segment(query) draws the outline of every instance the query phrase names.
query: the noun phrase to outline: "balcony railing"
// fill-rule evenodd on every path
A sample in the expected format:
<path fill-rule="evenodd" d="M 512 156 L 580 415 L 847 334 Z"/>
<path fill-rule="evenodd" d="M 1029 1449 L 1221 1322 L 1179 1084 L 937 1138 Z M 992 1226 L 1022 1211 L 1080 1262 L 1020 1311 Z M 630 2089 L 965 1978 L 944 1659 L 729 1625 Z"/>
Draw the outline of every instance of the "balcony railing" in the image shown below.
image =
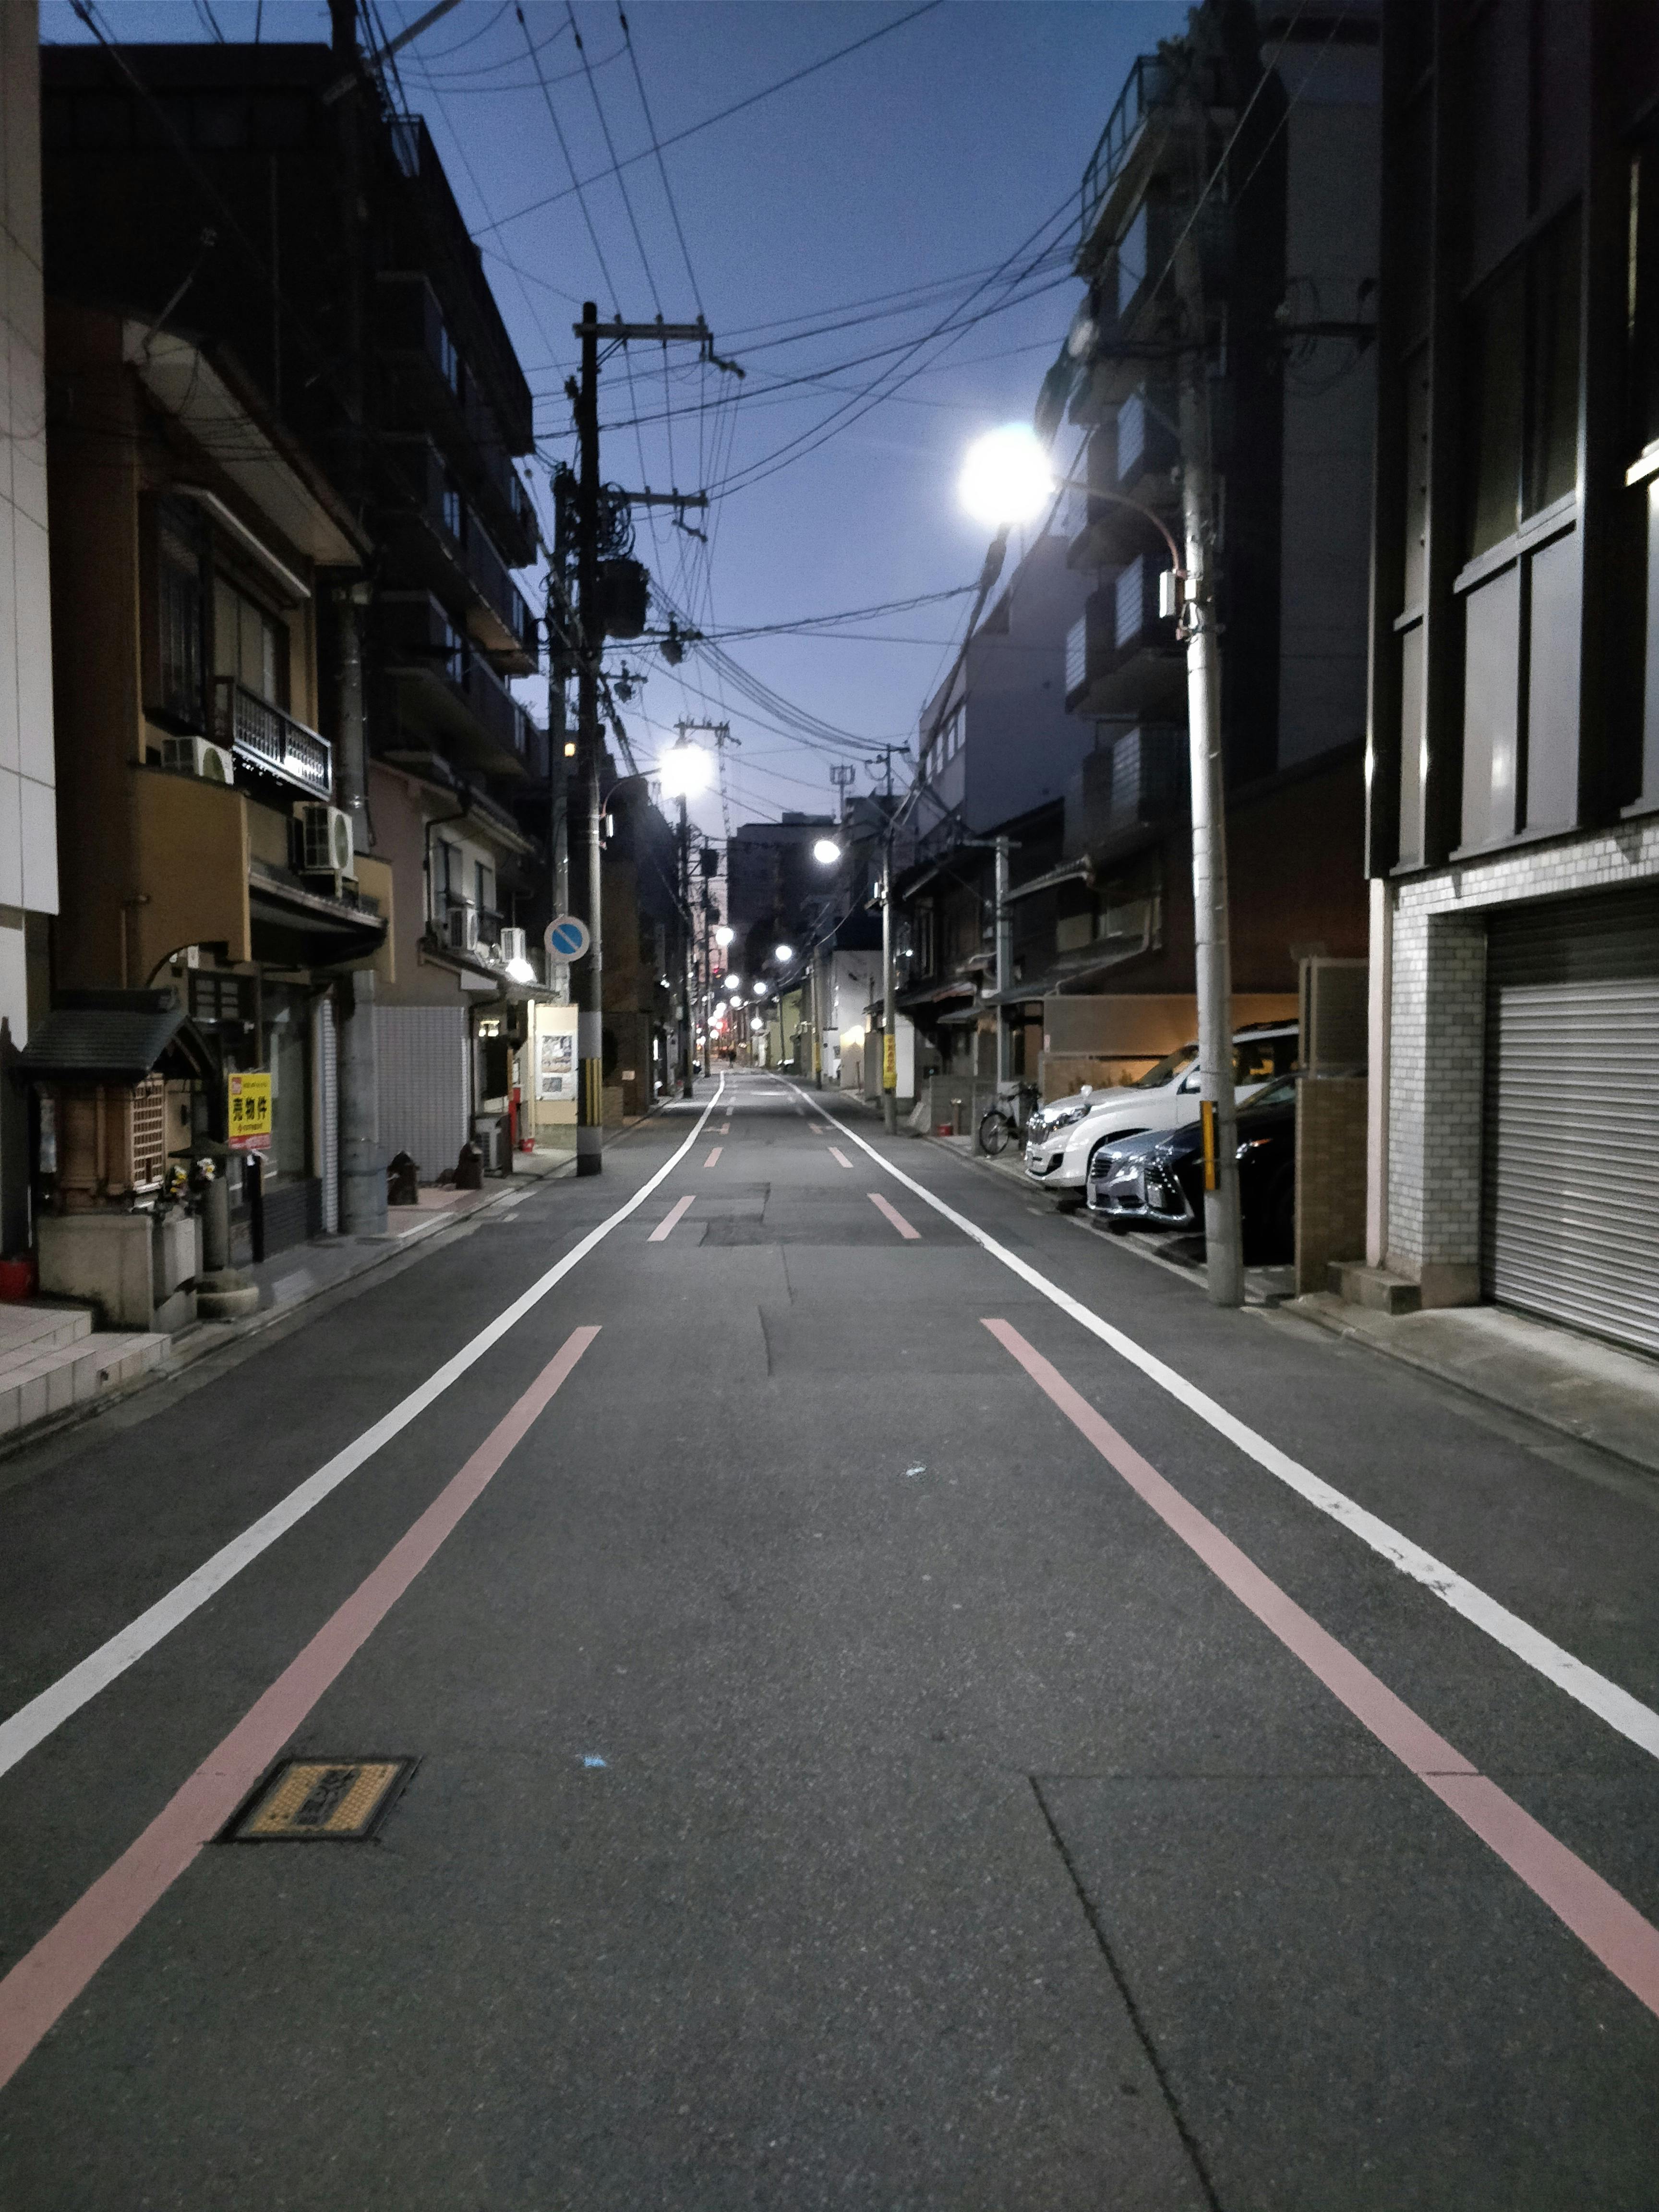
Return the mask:
<path fill-rule="evenodd" d="M 328 798 L 332 793 L 331 749 L 329 741 L 230 677 L 214 679 L 215 728 L 217 739 L 252 766 L 314 795 Z"/>
<path fill-rule="evenodd" d="M 1102 205 L 1121 170 L 1149 110 L 1170 103 L 1175 88 L 1171 71 L 1161 57 L 1152 54 L 1136 58 L 1084 175 L 1081 191 L 1081 241 L 1086 243 L 1093 231 Z"/>

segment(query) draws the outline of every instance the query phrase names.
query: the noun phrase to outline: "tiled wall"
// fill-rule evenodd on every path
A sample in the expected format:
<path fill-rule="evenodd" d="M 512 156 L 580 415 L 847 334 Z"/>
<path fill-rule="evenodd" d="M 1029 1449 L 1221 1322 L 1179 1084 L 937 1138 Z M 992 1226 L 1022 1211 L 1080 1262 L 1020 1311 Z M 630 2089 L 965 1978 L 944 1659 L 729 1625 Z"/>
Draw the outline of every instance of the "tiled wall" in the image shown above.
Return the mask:
<path fill-rule="evenodd" d="M 1508 905 L 1581 892 L 1604 891 L 1659 877 L 1659 817 L 1648 817 L 1613 830 L 1499 856 L 1401 883 L 1395 891 L 1389 1119 L 1388 1266 L 1413 1279 L 1424 1279 L 1425 1270 L 1443 1270 L 1448 1284 L 1462 1280 L 1473 1297 L 1480 1257 L 1486 921 L 1492 910 Z"/>

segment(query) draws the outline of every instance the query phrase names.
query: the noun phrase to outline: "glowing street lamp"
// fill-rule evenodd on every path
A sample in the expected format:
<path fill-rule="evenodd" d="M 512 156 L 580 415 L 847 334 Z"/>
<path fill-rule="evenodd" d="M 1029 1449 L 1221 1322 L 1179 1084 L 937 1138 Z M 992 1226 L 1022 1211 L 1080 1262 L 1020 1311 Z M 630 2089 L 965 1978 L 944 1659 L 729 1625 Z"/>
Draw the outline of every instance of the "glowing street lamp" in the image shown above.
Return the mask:
<path fill-rule="evenodd" d="M 724 952 L 735 940 L 735 931 L 731 926 L 722 925 L 716 927 L 714 932 L 714 943 Z"/>
<path fill-rule="evenodd" d="M 812 848 L 812 857 L 821 866 L 832 866 L 842 859 L 842 848 L 837 841 L 830 837 L 823 837 L 815 841 Z"/>
<path fill-rule="evenodd" d="M 1035 521 L 1062 485 L 1134 510 L 1164 538 L 1171 572 L 1160 579 L 1159 615 L 1177 617 L 1176 635 L 1186 645 L 1191 790 L 1200 1100 L 1206 1133 L 1205 1226 L 1210 1298 L 1217 1305 L 1237 1307 L 1243 1303 L 1242 1231 L 1237 1164 L 1224 805 L 1219 738 L 1220 670 L 1210 539 L 1214 503 L 1208 467 L 1208 392 L 1202 356 L 1191 348 L 1182 356 L 1179 411 L 1185 555 L 1164 520 L 1139 501 L 1056 475 L 1042 441 L 1026 426 L 1007 426 L 977 440 L 965 458 L 958 485 L 962 505 L 975 520 L 996 532 L 966 633 L 971 638 L 1012 528 Z M 892 1032 L 893 976 L 890 961 L 884 957 L 888 1034 Z M 943 689 L 948 696 L 957 667 Z"/>
<path fill-rule="evenodd" d="M 982 436 L 969 449 L 957 484 L 961 503 L 971 518 L 988 529 L 1001 531 L 1035 521 L 1054 495 L 1055 482 L 1048 452 L 1032 428 L 1024 424 L 1009 424 Z"/>
<path fill-rule="evenodd" d="M 794 948 L 787 943 L 780 943 L 775 948 L 775 959 L 781 963 L 787 964 L 794 958 Z"/>
<path fill-rule="evenodd" d="M 708 757 L 702 749 L 682 740 L 668 749 L 660 757 L 657 767 L 665 796 L 684 801 L 706 788 L 708 779 Z"/>
<path fill-rule="evenodd" d="M 754 997 L 757 1000 L 763 1000 L 768 995 L 768 986 L 763 981 L 757 981 L 752 987 Z"/>

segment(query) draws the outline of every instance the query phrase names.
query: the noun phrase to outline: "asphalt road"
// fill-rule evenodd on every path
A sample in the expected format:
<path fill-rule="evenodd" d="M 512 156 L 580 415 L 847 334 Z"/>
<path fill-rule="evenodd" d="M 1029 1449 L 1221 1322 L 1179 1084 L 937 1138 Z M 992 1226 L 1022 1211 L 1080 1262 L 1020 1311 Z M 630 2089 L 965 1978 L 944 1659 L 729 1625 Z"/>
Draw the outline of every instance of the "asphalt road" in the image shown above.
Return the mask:
<path fill-rule="evenodd" d="M 188 1390 L 173 1385 L 50 1448 L 0 1499 L 0 2206 L 9 2212 L 216 2207 L 943 2212 L 1651 2208 L 1659 2203 L 1659 1755 L 1640 1739 L 1659 1702 L 1659 1486 L 1280 1316 L 1213 1312 L 1195 1291 L 990 1176 L 772 1079 L 739 1075 L 618 1144 L 602 1178 L 544 1188 Z M 371 1841 L 210 1841 L 278 1755 L 420 1761 Z M 1370 1513 L 1444 1565 L 1440 1585 L 1401 1571 L 1362 1531 Z M 1273 1447 L 1334 1489 L 1323 1510 L 1274 1468 Z M 242 1538 L 324 1468 L 263 1549 Z M 1549 1675 L 1553 1645 L 1592 1671 L 1571 1694 Z"/>

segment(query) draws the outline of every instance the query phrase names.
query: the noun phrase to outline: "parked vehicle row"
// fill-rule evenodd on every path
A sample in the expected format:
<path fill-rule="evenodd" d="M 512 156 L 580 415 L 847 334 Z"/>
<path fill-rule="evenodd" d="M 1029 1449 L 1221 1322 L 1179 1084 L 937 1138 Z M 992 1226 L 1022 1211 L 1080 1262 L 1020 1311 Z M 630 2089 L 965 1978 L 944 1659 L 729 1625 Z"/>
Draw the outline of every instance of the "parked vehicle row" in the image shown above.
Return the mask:
<path fill-rule="evenodd" d="M 1204 1167 L 1201 1126 L 1189 1121 L 1173 1130 L 1153 1130 L 1095 1147 L 1087 1189 L 1088 1209 L 1119 1234 L 1136 1227 L 1201 1231 L 1203 1224 Z M 1294 1249 L 1296 1079 L 1287 1075 L 1265 1085 L 1237 1115 L 1237 1161 L 1245 1256 L 1255 1263 L 1288 1259 Z"/>
<path fill-rule="evenodd" d="M 1166 1132 L 1199 1122 L 1198 1047 L 1190 1043 L 1170 1054 L 1132 1085 L 1097 1091 L 1087 1089 L 1042 1108 L 1028 1123 L 1024 1162 L 1026 1176 L 1067 1206 L 1085 1203 L 1093 1166 L 1103 1148 L 1146 1131 Z M 1234 1032 L 1236 1096 L 1243 1105 L 1275 1079 L 1290 1074 L 1297 1059 L 1300 1033 L 1296 1021 L 1249 1024 Z"/>

